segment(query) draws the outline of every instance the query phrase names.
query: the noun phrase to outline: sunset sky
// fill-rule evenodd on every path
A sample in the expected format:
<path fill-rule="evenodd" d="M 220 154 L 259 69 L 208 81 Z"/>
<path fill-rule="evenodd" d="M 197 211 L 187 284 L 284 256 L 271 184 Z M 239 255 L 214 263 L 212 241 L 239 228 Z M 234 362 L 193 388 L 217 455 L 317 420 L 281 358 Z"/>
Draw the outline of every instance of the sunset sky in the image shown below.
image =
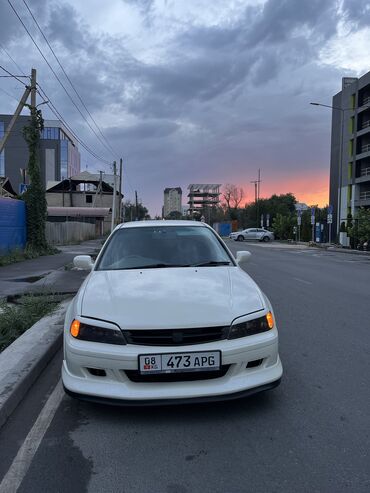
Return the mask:
<path fill-rule="evenodd" d="M 359 76 L 370 70 L 370 13 L 367 0 L 186 0 L 88 0 L 28 0 L 29 4 L 61 62 L 114 151 L 110 153 L 99 141 L 69 100 L 34 46 L 7 2 L 0 2 L 0 63 L 13 73 L 37 68 L 39 82 L 51 100 L 76 133 L 105 161 L 124 157 L 124 189 L 126 198 L 133 199 L 135 190 L 153 215 L 161 211 L 164 187 L 181 186 L 185 193 L 188 183 L 232 183 L 245 188 L 247 202 L 254 199 L 254 189 L 250 181 L 256 179 L 259 167 L 262 173 L 261 196 L 291 192 L 303 203 L 325 205 L 328 201 L 331 111 L 327 109 L 308 105 L 312 100 L 331 105 L 331 97 L 341 89 L 341 76 Z M 11 0 L 15 7 L 73 97 L 78 100 L 56 63 L 21 0 Z M 0 113 L 13 113 L 23 88 L 16 80 L 1 78 L 0 83 Z M 81 149 L 81 169 L 110 171 L 110 167 Z M 47 107 L 43 105 L 44 117 L 54 118 Z M 20 67 L 15 67 L 3 47 Z"/>

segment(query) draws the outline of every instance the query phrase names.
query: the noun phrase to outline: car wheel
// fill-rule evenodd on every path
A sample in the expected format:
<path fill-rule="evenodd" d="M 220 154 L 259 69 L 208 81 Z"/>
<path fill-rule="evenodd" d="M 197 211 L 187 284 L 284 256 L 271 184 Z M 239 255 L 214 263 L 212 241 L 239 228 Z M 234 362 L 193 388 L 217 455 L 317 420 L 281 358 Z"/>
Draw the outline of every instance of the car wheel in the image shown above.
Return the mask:
<path fill-rule="evenodd" d="M 241 235 L 240 234 L 237 238 L 237 241 L 243 241 L 244 239 L 245 238 Z"/>
<path fill-rule="evenodd" d="M 262 240 L 262 241 L 267 242 L 271 241 L 270 240 L 270 237 L 268 236 L 264 236 Z"/>

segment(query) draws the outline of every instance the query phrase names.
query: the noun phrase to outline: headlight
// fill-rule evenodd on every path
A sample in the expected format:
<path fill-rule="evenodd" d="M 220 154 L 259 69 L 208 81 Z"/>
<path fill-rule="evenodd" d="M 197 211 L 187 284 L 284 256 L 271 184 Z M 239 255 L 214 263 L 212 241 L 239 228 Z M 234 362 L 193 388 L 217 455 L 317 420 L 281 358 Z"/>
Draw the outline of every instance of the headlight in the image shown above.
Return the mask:
<path fill-rule="evenodd" d="M 107 328 L 89 325 L 81 322 L 75 319 L 72 323 L 70 327 L 70 334 L 76 339 L 94 342 L 123 345 L 126 344 L 122 333 L 119 329 Z"/>
<path fill-rule="evenodd" d="M 244 322 L 235 324 L 230 327 L 228 339 L 234 339 L 248 336 L 256 334 L 270 330 L 274 327 L 274 321 L 272 313 L 268 312 L 265 316 Z"/>

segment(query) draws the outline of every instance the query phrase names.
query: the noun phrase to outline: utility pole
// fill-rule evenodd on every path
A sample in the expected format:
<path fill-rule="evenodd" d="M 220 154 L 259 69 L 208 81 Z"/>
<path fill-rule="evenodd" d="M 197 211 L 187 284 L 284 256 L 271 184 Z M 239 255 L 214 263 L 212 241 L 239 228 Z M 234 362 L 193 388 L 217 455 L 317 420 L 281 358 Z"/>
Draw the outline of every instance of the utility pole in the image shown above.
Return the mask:
<path fill-rule="evenodd" d="M 119 223 L 123 222 L 122 221 L 122 172 L 123 162 L 122 158 L 120 158 L 120 162 L 119 179 Z"/>
<path fill-rule="evenodd" d="M 260 178 L 260 168 L 258 171 L 258 179 L 250 182 L 253 183 L 255 188 L 255 196 L 256 214 L 256 227 L 259 228 L 259 204 L 260 188 L 260 184 L 262 180 Z"/>
<path fill-rule="evenodd" d="M 36 108 L 36 95 L 37 91 L 36 80 L 36 69 L 32 69 L 31 72 L 31 107 Z"/>
<path fill-rule="evenodd" d="M 116 191 L 116 176 L 117 172 L 116 167 L 116 161 L 114 161 L 113 164 L 114 181 L 113 190 L 112 209 L 112 217 L 111 226 L 111 230 L 112 232 L 115 226 L 115 213 Z"/>
<path fill-rule="evenodd" d="M 137 191 L 135 191 L 135 219 L 137 222 L 138 218 L 138 202 Z"/>
<path fill-rule="evenodd" d="M 31 79 L 31 86 L 26 86 L 25 90 L 13 116 L 8 125 L 3 137 L 0 141 L 0 154 L 5 146 L 7 140 L 12 130 L 17 119 L 25 105 L 28 98 L 31 93 L 31 108 L 36 108 L 36 70 L 32 68 Z"/>

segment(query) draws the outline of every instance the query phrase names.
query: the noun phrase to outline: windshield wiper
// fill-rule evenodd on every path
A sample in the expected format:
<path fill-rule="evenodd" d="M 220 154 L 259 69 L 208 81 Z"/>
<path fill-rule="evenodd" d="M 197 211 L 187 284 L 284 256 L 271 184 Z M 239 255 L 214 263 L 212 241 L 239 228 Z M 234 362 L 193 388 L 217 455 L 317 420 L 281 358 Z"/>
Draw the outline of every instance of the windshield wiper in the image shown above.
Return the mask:
<path fill-rule="evenodd" d="M 161 263 L 157 263 L 155 264 L 149 264 L 141 266 L 129 267 L 125 268 L 125 270 L 141 269 L 158 268 L 162 268 L 181 267 L 190 267 L 190 265 L 188 264 L 173 264 Z"/>
<path fill-rule="evenodd" d="M 200 267 L 215 266 L 230 265 L 230 262 L 228 261 L 210 261 L 201 263 L 195 264 L 193 264 L 192 267 Z"/>

